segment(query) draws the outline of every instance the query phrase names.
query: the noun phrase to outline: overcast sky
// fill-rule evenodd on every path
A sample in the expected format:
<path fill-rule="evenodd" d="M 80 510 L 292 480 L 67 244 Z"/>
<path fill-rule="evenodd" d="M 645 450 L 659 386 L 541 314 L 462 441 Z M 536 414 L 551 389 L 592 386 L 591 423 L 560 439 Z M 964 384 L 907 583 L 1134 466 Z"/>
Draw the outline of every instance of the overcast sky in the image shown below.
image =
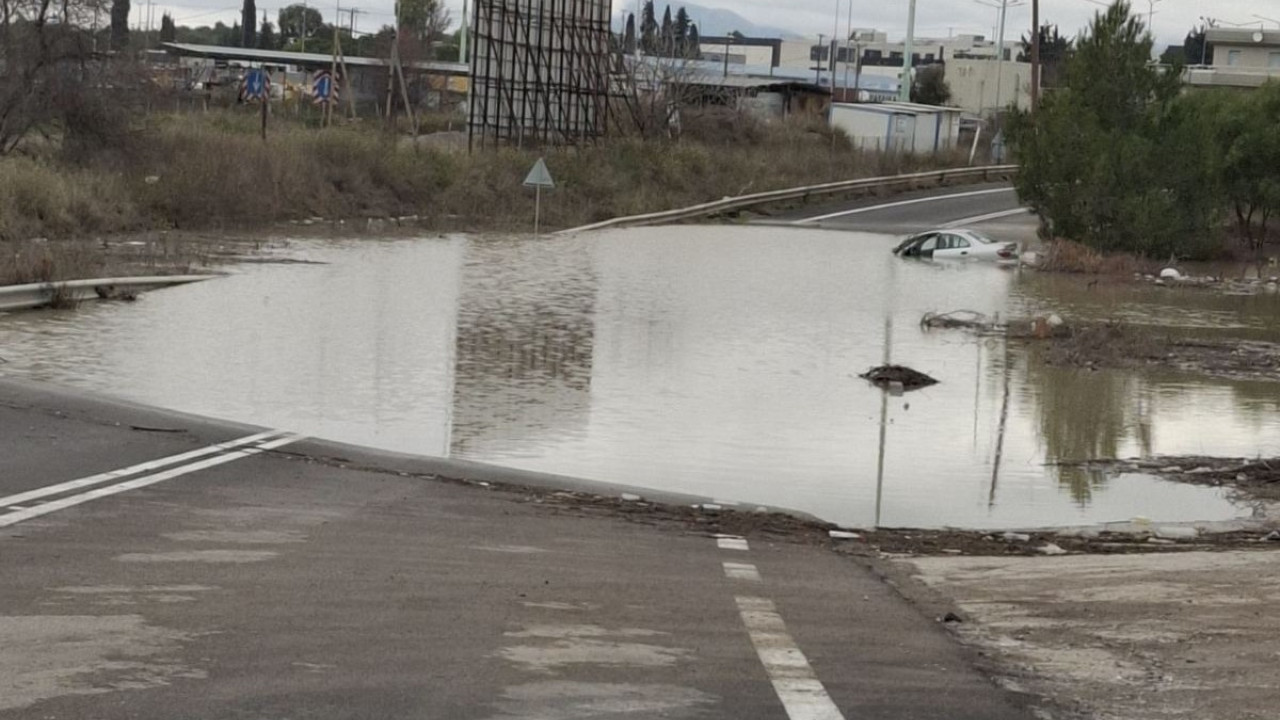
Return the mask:
<path fill-rule="evenodd" d="M 791 29 L 797 33 L 814 36 L 833 33 L 839 3 L 839 24 L 842 34 L 848 22 L 849 5 L 852 1 L 854 27 L 876 27 L 898 38 L 906 33 L 908 0 L 695 0 L 700 6 L 732 9 L 755 23 Z M 1155 0 L 1153 25 L 1159 44 L 1180 43 L 1188 30 L 1207 12 L 1225 24 L 1280 27 L 1280 3 L 1270 0 Z M 993 37 L 997 19 L 999 0 L 917 0 L 917 36 L 944 37 L 953 33 L 975 33 Z M 235 0 L 178 0 L 183 4 L 157 3 L 150 12 L 157 29 L 162 11 L 169 11 L 181 25 L 211 24 L 219 20 L 230 24 L 238 19 L 239 3 Z M 1066 35 L 1074 35 L 1101 7 L 1088 0 L 1040 0 L 1042 22 L 1058 24 Z M 341 0 L 342 8 L 356 7 L 363 12 L 356 19 L 358 31 L 373 30 L 392 21 L 393 0 Z M 1006 22 L 1006 37 L 1013 42 L 1030 28 L 1030 0 L 1011 0 Z M 277 10 L 293 0 L 257 0 L 259 16 L 264 9 L 274 24 Z M 141 0 L 132 0 L 134 26 L 147 16 L 148 8 Z M 312 3 L 330 20 L 336 3 L 321 0 Z M 447 0 L 456 24 L 461 15 L 462 0 Z M 632 8 L 637 0 L 614 0 L 615 11 Z M 1148 10 L 1148 0 L 1136 0 L 1135 7 L 1145 14 Z M 660 9 L 669 1 L 656 0 Z M 1259 14 L 1276 20 L 1259 20 Z M 669 4 L 678 8 L 678 0 Z"/>

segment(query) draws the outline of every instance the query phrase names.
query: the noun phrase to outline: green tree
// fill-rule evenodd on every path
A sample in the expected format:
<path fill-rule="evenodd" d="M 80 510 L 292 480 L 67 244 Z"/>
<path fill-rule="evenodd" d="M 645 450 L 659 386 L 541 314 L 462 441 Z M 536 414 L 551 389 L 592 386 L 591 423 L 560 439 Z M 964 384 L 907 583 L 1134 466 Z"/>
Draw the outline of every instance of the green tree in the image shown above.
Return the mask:
<path fill-rule="evenodd" d="M 275 30 L 272 24 L 267 18 L 265 11 L 257 35 L 257 49 L 274 50 L 278 48 L 277 40 Z"/>
<path fill-rule="evenodd" d="M 1195 28 L 1187 34 L 1183 46 L 1184 63 L 1188 65 L 1211 65 L 1214 61 L 1214 48 L 1207 40 L 1207 29 L 1212 26 L 1213 21 L 1211 19 L 1208 24 L 1203 24 Z"/>
<path fill-rule="evenodd" d="M 1076 43 L 1076 52 L 1066 65 L 1062 86 L 1046 96 L 1036 114 L 1014 111 L 1010 115 L 1009 136 L 1021 169 L 1015 182 L 1020 197 L 1041 217 L 1043 231 L 1050 236 L 1076 240 L 1103 251 L 1130 251 L 1154 257 L 1203 254 L 1221 216 L 1220 194 L 1208 190 L 1218 184 L 1210 156 L 1212 125 L 1191 106 L 1177 103 L 1182 87 L 1180 66 L 1169 73 L 1151 63 L 1153 40 L 1126 0 L 1121 0 L 1097 15 Z"/>
<path fill-rule="evenodd" d="M 919 68 L 913 80 L 911 90 L 911 98 L 912 102 L 930 105 L 946 105 L 952 97 L 952 91 L 945 78 L 945 66 L 941 64 L 932 64 Z"/>
<path fill-rule="evenodd" d="M 127 49 L 129 40 L 129 29 L 128 25 L 130 12 L 130 0 L 113 0 L 110 11 L 110 47 L 117 52 Z"/>
<path fill-rule="evenodd" d="M 675 52 L 675 32 L 674 23 L 669 4 L 665 10 L 660 32 L 659 43 L 659 54 L 666 57 L 672 56 Z"/>
<path fill-rule="evenodd" d="M 176 27 L 172 16 L 166 12 L 162 15 L 159 36 L 160 42 L 174 42 L 176 38 Z"/>
<path fill-rule="evenodd" d="M 628 14 L 624 34 L 623 50 L 625 54 L 632 55 L 636 52 L 637 46 L 637 42 L 635 18 L 635 14 Z"/>
<path fill-rule="evenodd" d="M 401 31 L 416 38 L 424 49 L 430 54 L 430 45 L 437 42 L 444 37 L 452 21 L 449 13 L 442 0 L 400 0 L 399 7 Z"/>
<path fill-rule="evenodd" d="M 696 24 L 690 24 L 687 46 L 687 57 L 694 59 L 700 59 L 701 55 L 701 42 L 699 30 Z"/>
<path fill-rule="evenodd" d="M 1222 162 L 1221 175 L 1225 197 L 1235 221 L 1238 237 L 1251 250 L 1260 253 L 1266 242 L 1270 220 L 1280 209 L 1280 131 L 1280 82 L 1271 81 L 1255 92 L 1248 94 L 1225 93 L 1206 98 L 1207 113 L 1216 111 L 1216 151 Z"/>
<path fill-rule="evenodd" d="M 256 47 L 256 22 L 257 16 L 255 0 L 243 0 L 241 20 L 242 34 L 240 46 L 246 48 L 251 48 Z"/>
<path fill-rule="evenodd" d="M 1040 41 L 1040 55 L 1042 88 L 1055 88 L 1061 84 L 1066 64 L 1074 52 L 1074 41 L 1061 35 L 1058 26 L 1046 24 L 1039 29 Z M 1023 49 L 1018 61 L 1030 62 L 1032 40 L 1025 35 L 1021 41 Z"/>
<path fill-rule="evenodd" d="M 289 5 L 281 9 L 278 14 L 277 23 L 281 43 L 286 45 L 314 37 L 321 31 L 324 25 L 322 14 L 316 8 L 299 4 Z"/>
<path fill-rule="evenodd" d="M 646 54 L 656 54 L 658 49 L 658 29 L 653 0 L 645 0 L 642 10 L 642 16 L 640 30 L 640 48 Z"/>
<path fill-rule="evenodd" d="M 681 57 L 687 57 L 689 53 L 689 35 L 691 24 L 690 18 L 685 8 L 681 7 L 676 14 L 674 22 L 674 54 Z"/>

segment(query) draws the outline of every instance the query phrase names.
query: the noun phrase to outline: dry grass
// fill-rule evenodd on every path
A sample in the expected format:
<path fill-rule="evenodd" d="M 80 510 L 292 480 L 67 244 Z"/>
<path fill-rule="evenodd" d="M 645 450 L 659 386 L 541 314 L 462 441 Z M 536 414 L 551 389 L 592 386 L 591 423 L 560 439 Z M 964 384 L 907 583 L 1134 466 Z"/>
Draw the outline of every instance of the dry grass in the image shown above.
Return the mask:
<path fill-rule="evenodd" d="M 1128 253 L 1103 253 L 1075 241 L 1058 239 L 1046 243 L 1042 253 L 1042 259 L 1038 267 L 1044 271 L 1067 273 L 1106 275 L 1131 275 L 1136 272 L 1147 273 L 1159 268 L 1153 262 Z"/>
<path fill-rule="evenodd" d="M 534 194 L 521 183 L 539 154 L 546 158 L 558 187 L 543 198 L 545 227 L 569 227 L 615 217 L 686 206 L 735 195 L 837 180 L 893 174 L 952 164 L 953 158 L 920 158 L 857 152 L 818 120 L 761 125 L 737 116 L 690 115 L 683 139 L 654 141 L 623 137 L 580 148 L 548 148 L 541 153 L 508 149 L 468 154 L 445 147 L 418 146 L 375 127 L 358 125 L 321 130 L 281 119 L 274 122 L 266 143 L 258 135 L 258 118 L 246 110 L 151 118 L 121 146 L 33 157 L 0 158 L 0 241 L 15 242 L 38 238 L 96 238 L 131 230 L 255 228 L 274 223 L 317 216 L 329 219 L 416 215 L 431 227 L 482 231 L 526 228 L 533 214 Z M 73 258 L 59 256 L 46 248 L 9 246 L 0 269 L 0 282 L 67 277 L 91 270 Z"/>

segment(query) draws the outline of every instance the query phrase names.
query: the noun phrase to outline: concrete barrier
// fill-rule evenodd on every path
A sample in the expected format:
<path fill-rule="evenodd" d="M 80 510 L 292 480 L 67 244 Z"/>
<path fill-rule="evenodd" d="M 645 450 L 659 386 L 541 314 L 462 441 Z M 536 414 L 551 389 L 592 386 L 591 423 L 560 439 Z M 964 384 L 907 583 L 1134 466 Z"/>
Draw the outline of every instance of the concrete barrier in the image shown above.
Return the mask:
<path fill-rule="evenodd" d="M 165 276 L 88 279 L 16 285 L 0 287 L 0 311 L 30 309 L 50 305 L 57 297 L 60 301 L 77 302 L 96 299 L 123 291 L 138 292 L 159 288 L 202 281 L 220 277 L 216 275 L 185 275 L 181 276 Z"/>
<path fill-rule="evenodd" d="M 566 235 L 608 228 L 651 225 L 708 216 L 769 203 L 862 190 L 877 189 L 922 182 L 934 182 L 940 185 L 952 181 L 988 180 L 1017 173 L 1018 165 L 1000 165 L 968 168 L 959 168 L 902 175 L 835 182 L 725 198 L 721 200 L 683 208 L 633 216 L 622 217 L 561 231 L 556 235 Z"/>

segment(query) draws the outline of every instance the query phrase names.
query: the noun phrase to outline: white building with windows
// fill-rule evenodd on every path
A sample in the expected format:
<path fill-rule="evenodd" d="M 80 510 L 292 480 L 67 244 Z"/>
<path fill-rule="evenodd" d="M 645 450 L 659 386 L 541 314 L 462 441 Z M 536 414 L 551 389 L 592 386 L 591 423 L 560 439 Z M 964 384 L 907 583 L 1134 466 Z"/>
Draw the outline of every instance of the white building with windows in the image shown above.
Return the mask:
<path fill-rule="evenodd" d="M 1190 67 L 1187 71 L 1187 83 L 1197 87 L 1218 87 L 1255 88 L 1272 79 L 1280 79 L 1280 30 L 1268 30 L 1257 28 L 1210 28 L 1205 36 L 1213 51 L 1213 60 L 1211 65 Z"/>

